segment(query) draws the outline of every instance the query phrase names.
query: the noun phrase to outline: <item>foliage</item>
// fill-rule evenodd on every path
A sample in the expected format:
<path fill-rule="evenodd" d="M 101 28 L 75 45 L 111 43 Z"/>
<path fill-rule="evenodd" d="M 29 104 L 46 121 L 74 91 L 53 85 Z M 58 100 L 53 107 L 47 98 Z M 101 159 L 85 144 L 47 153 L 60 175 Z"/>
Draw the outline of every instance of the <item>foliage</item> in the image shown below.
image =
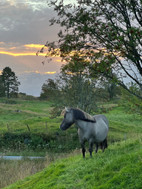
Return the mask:
<path fill-rule="evenodd" d="M 72 57 L 71 57 L 68 63 L 63 65 L 62 64 L 60 76 L 58 79 L 54 80 L 49 79 L 46 83 L 43 84 L 40 99 L 45 99 L 52 100 L 54 108 L 51 110 L 51 114 L 55 115 L 55 111 L 58 116 L 62 109 L 66 106 L 79 108 L 89 113 L 98 111 L 98 108 L 96 103 L 98 100 L 100 101 L 105 99 L 107 101 L 112 99 L 119 92 L 118 88 L 115 83 L 114 83 L 109 79 L 102 78 L 102 80 L 98 79 L 98 77 L 94 78 L 91 78 L 87 68 L 86 65 L 90 66 L 89 65 L 89 62 L 82 57 L 80 57 L 77 53 Z M 101 90 L 101 94 L 97 91 Z"/>
<path fill-rule="evenodd" d="M 6 67 L 5 67 L 2 72 L 1 78 L 0 81 L 1 84 L 0 85 L 2 88 L 2 96 L 6 96 L 7 98 L 12 97 L 16 97 L 18 92 L 18 87 L 20 84 L 20 82 L 18 82 L 18 79 L 14 72 L 10 69 L 12 68 Z"/>
<path fill-rule="evenodd" d="M 58 35 L 59 39 L 57 43 L 52 42 L 52 43 L 47 42 L 45 46 L 49 46 L 47 54 L 47 58 L 50 55 L 60 55 L 68 64 L 76 52 L 86 60 L 89 61 L 89 68 L 86 64 L 92 77 L 100 76 L 104 76 L 112 80 L 121 86 L 126 90 L 132 94 L 136 95 L 140 100 L 142 97 L 142 93 L 138 94 L 130 88 L 129 89 L 124 81 L 125 77 L 134 82 L 139 88 L 139 90 L 142 90 L 141 78 L 142 74 L 142 61 L 141 57 L 142 47 L 142 40 L 141 42 L 142 32 L 141 28 L 142 26 L 142 16 L 141 14 L 142 4 L 141 0 L 125 0 L 96 0 L 98 1 L 90 0 L 77 0 L 75 5 L 71 3 L 66 5 L 65 6 L 64 1 L 59 1 L 51 0 L 49 4 L 53 7 L 58 16 L 58 17 L 50 20 L 52 26 L 54 23 L 59 24 L 63 29 L 59 31 Z"/>
<path fill-rule="evenodd" d="M 97 98 L 97 102 L 106 102 L 118 100 L 120 97 L 121 99 L 121 87 L 114 82 L 109 78 L 107 78 L 103 77 L 99 80 L 94 81 L 96 82 L 95 94 Z"/>

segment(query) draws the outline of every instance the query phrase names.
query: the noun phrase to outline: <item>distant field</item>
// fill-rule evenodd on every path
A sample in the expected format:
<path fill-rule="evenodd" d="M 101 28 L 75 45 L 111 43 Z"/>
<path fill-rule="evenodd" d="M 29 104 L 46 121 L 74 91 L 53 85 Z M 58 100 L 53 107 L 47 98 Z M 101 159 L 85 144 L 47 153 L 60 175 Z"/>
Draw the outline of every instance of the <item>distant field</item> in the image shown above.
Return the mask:
<path fill-rule="evenodd" d="M 27 123 L 32 132 L 46 132 L 44 131 L 48 128 L 46 127 L 54 126 L 56 125 L 56 121 L 49 118 L 49 112 L 51 108 L 51 103 L 47 101 L 43 101 L 35 100 L 31 101 L 25 100 L 21 100 L 15 99 L 17 100 L 13 100 L 9 101 L 9 105 L 8 103 L 4 103 L 4 100 L 1 100 L 0 103 L 0 115 L 1 113 L 0 120 L 0 132 L 3 133 L 8 131 L 13 132 L 28 132 Z M 11 105 L 10 102 L 13 102 Z"/>

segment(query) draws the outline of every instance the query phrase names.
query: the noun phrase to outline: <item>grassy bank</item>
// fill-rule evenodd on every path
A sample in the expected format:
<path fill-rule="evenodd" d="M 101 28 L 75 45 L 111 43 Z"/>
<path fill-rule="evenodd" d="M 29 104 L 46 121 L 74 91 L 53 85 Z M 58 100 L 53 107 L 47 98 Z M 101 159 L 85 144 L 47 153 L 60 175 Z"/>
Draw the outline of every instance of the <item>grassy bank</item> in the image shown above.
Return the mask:
<path fill-rule="evenodd" d="M 80 155 L 75 155 L 65 159 L 56 162 L 52 164 L 47 168 L 46 167 L 43 171 L 16 183 L 6 188 L 9 189 L 14 189 L 18 188 L 23 189 L 44 189 L 48 188 L 57 189 L 74 189 L 72 188 L 90 189 L 94 188 L 101 189 L 99 188 L 106 189 L 116 188 L 120 189 L 124 188 L 128 189 L 141 188 L 142 184 L 142 171 L 141 173 L 142 165 L 142 142 L 141 138 L 119 142 L 109 146 L 109 148 L 104 153 L 100 152 L 92 157 L 91 159 L 88 154 L 85 160 Z"/>

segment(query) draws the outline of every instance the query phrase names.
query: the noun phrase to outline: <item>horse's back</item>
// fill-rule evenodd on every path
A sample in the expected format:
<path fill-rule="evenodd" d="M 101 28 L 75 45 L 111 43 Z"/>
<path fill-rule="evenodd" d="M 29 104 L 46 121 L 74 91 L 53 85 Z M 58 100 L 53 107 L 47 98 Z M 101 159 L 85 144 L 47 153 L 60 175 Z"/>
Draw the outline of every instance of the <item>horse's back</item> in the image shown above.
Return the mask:
<path fill-rule="evenodd" d="M 108 131 L 109 123 L 107 118 L 105 117 L 107 116 L 101 115 L 94 115 L 96 116 L 92 116 L 94 117 L 96 121 L 95 125 L 96 135 L 96 142 L 99 141 L 97 142 L 102 141 L 105 139 L 106 139 Z"/>
<path fill-rule="evenodd" d="M 105 115 L 101 114 L 96 115 L 93 116 L 95 119 L 97 121 L 101 119 L 103 119 L 103 121 L 107 124 L 105 125 L 109 126 L 109 122 Z"/>

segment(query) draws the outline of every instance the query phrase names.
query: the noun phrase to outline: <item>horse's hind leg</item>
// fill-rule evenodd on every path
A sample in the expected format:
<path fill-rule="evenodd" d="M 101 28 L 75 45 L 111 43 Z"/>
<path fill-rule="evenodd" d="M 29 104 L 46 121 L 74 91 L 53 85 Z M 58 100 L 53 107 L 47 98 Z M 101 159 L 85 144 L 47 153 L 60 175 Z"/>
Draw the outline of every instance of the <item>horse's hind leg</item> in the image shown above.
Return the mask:
<path fill-rule="evenodd" d="M 95 151 L 97 154 L 98 150 L 98 143 L 94 144 L 96 145 L 95 147 Z"/>
<path fill-rule="evenodd" d="M 93 147 L 93 143 L 91 142 L 90 141 L 89 146 L 90 157 L 92 157 Z"/>
<path fill-rule="evenodd" d="M 106 148 L 108 147 L 107 142 L 107 138 L 101 143 L 101 148 L 103 153 L 105 149 Z"/>
<path fill-rule="evenodd" d="M 82 142 L 81 145 L 82 150 L 83 158 L 85 158 L 85 150 L 86 152 L 85 147 L 85 142 Z"/>

